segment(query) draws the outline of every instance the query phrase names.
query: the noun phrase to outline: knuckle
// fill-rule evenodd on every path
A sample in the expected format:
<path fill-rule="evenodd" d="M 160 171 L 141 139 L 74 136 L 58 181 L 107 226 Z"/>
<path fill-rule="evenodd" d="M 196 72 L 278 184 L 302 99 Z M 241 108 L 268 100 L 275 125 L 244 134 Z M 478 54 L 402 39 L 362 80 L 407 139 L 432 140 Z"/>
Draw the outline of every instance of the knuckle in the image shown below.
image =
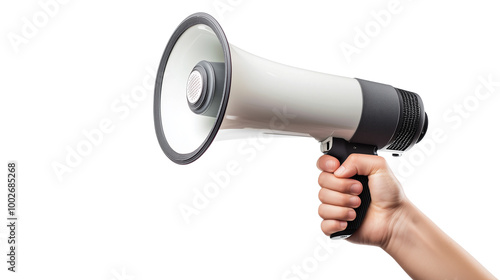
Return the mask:
<path fill-rule="evenodd" d="M 380 156 L 375 157 L 377 158 L 378 164 L 379 166 L 384 168 L 387 167 L 387 162 L 385 158 Z"/>
<path fill-rule="evenodd" d="M 344 217 L 344 219 L 348 220 L 352 220 L 350 219 L 352 214 L 350 213 L 355 212 L 350 208 L 344 208 L 344 210 L 342 212 L 342 217 Z"/>
<path fill-rule="evenodd" d="M 355 164 L 359 161 L 361 156 L 363 155 L 359 154 L 354 153 L 354 154 L 349 155 L 350 161 L 354 163 Z"/>
<path fill-rule="evenodd" d="M 324 172 L 321 172 L 318 178 L 318 184 L 323 187 L 326 183 L 328 178 L 326 177 L 328 177 L 328 173 Z"/>
<path fill-rule="evenodd" d="M 318 197 L 321 202 L 325 202 L 325 201 L 327 197 L 327 190 L 323 188 L 321 189 L 320 190 L 318 194 Z"/>
<path fill-rule="evenodd" d="M 326 216 L 327 210 L 326 212 L 325 205 L 323 204 L 321 204 L 318 209 L 318 215 L 323 218 L 327 217 Z"/>
<path fill-rule="evenodd" d="M 351 157 L 351 160 L 355 160 L 359 159 L 360 154 L 354 153 L 348 156 Z"/>
<path fill-rule="evenodd" d="M 342 199 L 343 206 L 348 206 L 350 203 L 350 196 L 348 195 L 344 195 L 343 194 Z"/>
<path fill-rule="evenodd" d="M 349 193 L 350 191 L 350 190 L 352 183 L 350 180 L 344 180 L 344 184 L 342 186 L 342 192 L 345 193 Z"/>
<path fill-rule="evenodd" d="M 343 217 L 348 218 L 352 210 L 351 208 L 344 208 L 343 211 Z"/>
<path fill-rule="evenodd" d="M 321 217 L 323 217 L 322 213 L 323 215 L 322 203 L 318 208 L 318 215 Z"/>
<path fill-rule="evenodd" d="M 321 224 L 321 228 L 322 232 L 326 235 L 330 235 L 332 231 L 330 224 L 327 220 L 323 220 Z"/>

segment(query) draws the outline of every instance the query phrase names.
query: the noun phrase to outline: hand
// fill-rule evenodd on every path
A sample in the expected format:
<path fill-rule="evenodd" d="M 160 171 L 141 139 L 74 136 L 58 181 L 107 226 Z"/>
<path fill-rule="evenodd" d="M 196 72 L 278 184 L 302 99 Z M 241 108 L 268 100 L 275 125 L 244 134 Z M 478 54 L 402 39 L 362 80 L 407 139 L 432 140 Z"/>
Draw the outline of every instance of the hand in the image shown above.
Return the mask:
<path fill-rule="evenodd" d="M 362 225 L 348 240 L 355 243 L 374 245 L 383 247 L 388 243 L 406 200 L 404 193 L 400 184 L 388 167 L 385 159 L 379 156 L 356 154 L 351 154 L 341 167 L 337 158 L 327 155 L 320 157 L 317 163 L 318 168 L 322 170 L 318 182 L 322 188 L 319 192 L 319 198 L 322 203 L 319 207 L 319 215 L 324 219 L 321 225 L 322 231 L 327 235 L 346 229 L 347 221 L 355 220 L 355 210 L 362 202 L 358 196 L 362 190 L 362 184 L 358 181 L 349 178 L 357 174 L 362 175 L 367 175 L 372 200 Z"/>
<path fill-rule="evenodd" d="M 324 171 L 319 175 L 319 183 L 322 188 L 319 193 L 319 197 L 322 203 L 319 208 L 319 215 L 324 219 L 321 225 L 323 232 L 328 235 L 346 229 L 347 223 L 355 218 L 355 213 L 353 209 L 359 206 L 361 202 L 357 196 L 362 190 L 361 183 L 349 178 L 356 174 L 368 176 L 368 186 L 370 190 L 372 200 L 361 226 L 348 240 L 355 243 L 374 245 L 379 246 L 396 260 L 412 279 L 496 279 L 487 270 L 421 212 L 406 198 L 400 184 L 388 167 L 384 158 L 371 155 L 351 154 L 341 166 L 338 160 L 328 155 L 321 156 L 317 163 L 318 168 Z"/>

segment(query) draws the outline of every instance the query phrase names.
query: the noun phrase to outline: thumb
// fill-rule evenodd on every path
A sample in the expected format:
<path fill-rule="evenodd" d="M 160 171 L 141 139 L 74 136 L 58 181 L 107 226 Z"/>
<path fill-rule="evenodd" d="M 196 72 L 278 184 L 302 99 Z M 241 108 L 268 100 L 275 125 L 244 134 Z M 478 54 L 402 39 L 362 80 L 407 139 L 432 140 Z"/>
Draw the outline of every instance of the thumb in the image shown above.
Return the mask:
<path fill-rule="evenodd" d="M 387 169 L 387 164 L 384 158 L 379 156 L 372 155 L 356 154 L 351 154 L 344 162 L 334 173 L 335 176 L 342 178 L 348 178 L 353 176 L 357 174 L 367 176 L 372 175 L 383 169 Z"/>

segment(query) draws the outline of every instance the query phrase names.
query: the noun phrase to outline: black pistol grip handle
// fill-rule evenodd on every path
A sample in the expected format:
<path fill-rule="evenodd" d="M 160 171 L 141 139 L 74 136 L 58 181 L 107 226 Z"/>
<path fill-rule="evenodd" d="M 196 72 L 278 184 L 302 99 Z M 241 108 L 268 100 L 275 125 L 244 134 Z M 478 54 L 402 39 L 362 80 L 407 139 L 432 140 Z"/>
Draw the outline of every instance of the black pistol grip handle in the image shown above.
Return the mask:
<path fill-rule="evenodd" d="M 331 239 L 342 239 L 350 237 L 361 225 L 365 217 L 371 202 L 371 197 L 368 185 L 368 177 L 363 175 L 356 175 L 350 178 L 360 181 L 363 187 L 361 194 L 359 196 L 361 200 L 361 204 L 357 209 L 355 207 L 356 217 L 353 221 L 349 221 L 346 229 L 329 235 Z M 377 148 L 375 146 L 360 144 L 350 143 L 343 139 L 337 138 L 333 138 L 331 147 L 326 154 L 336 157 L 342 165 L 349 155 L 354 153 L 363 154 L 376 155 Z"/>

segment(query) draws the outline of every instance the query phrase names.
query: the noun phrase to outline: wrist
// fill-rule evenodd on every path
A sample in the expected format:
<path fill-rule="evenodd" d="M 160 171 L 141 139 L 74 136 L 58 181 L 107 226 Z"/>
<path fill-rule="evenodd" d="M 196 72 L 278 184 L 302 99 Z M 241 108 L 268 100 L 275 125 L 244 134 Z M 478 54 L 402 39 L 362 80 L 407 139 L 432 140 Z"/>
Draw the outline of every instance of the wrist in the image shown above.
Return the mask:
<path fill-rule="evenodd" d="M 408 237 L 411 236 L 411 232 L 416 229 L 417 218 L 419 213 L 418 209 L 406 198 L 404 198 L 400 205 L 396 208 L 391 216 L 391 219 L 389 223 L 388 234 L 386 240 L 382 243 L 380 247 L 385 251 L 391 255 L 396 254 L 403 245 L 408 245 Z"/>
<path fill-rule="evenodd" d="M 413 279 L 494 279 L 494 277 L 471 256 L 442 231 L 429 219 L 409 201 L 405 198 L 399 207 L 397 207 L 391 218 L 389 225 L 387 239 L 380 247 L 386 251 L 408 274 Z"/>

